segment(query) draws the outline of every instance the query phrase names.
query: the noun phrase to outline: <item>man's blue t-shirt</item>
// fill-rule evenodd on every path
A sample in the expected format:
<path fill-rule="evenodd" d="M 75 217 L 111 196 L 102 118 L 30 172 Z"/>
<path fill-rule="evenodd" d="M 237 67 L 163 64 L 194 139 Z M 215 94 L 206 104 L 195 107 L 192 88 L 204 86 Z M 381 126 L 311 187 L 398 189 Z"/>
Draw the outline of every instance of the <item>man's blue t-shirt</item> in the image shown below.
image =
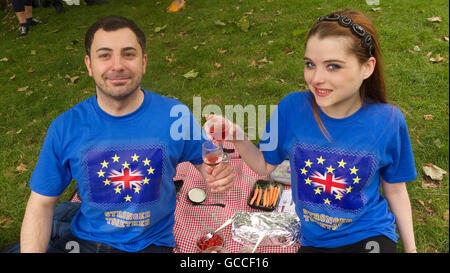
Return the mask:
<path fill-rule="evenodd" d="M 387 200 L 380 194 L 380 178 L 390 183 L 407 182 L 415 179 L 417 175 L 410 141 L 405 119 L 399 109 L 389 104 L 374 104 L 366 103 L 355 113 L 345 119 L 335 119 L 328 116 L 318 109 L 320 117 L 331 138 L 331 143 L 327 140 L 316 122 L 311 102 L 313 98 L 311 92 L 297 92 L 287 95 L 279 104 L 276 111 L 279 124 L 272 129 L 269 122 L 265 131 L 278 129 L 278 144 L 275 150 L 263 152 L 266 162 L 273 165 L 279 165 L 288 155 L 292 171 L 292 193 L 298 215 L 301 221 L 301 244 L 305 246 L 324 247 L 332 248 L 354 243 L 373 236 L 384 235 L 396 242 L 398 238 L 395 227 L 395 218 L 388 208 Z M 271 141 L 268 139 L 260 142 L 262 144 Z"/>
<path fill-rule="evenodd" d="M 77 181 L 82 202 L 80 210 L 73 220 L 71 227 L 73 234 L 79 238 L 108 244 L 122 250 L 132 252 L 141 250 L 151 244 L 162 246 L 175 246 L 173 232 L 175 204 L 175 187 L 172 179 L 175 174 L 177 164 L 184 161 L 189 161 L 194 164 L 202 164 L 201 150 L 204 134 L 187 107 L 176 100 L 143 90 L 145 97 L 141 106 L 135 112 L 119 117 L 109 115 L 99 107 L 95 96 L 83 101 L 56 118 L 49 127 L 38 161 L 30 181 L 30 186 L 33 191 L 46 196 L 59 196 L 73 179 Z"/>

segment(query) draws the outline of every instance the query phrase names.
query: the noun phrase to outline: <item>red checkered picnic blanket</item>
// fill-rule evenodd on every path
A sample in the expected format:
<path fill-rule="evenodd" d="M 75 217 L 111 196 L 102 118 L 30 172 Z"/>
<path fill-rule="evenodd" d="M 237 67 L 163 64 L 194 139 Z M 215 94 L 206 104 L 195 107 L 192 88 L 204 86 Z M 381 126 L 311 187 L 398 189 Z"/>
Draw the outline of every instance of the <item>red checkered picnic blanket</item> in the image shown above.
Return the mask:
<path fill-rule="evenodd" d="M 203 204 L 208 204 L 221 203 L 225 204 L 225 208 L 217 206 L 204 206 L 198 205 L 194 206 L 187 198 L 187 194 L 189 190 L 195 187 L 203 188 L 208 192 L 206 184 L 200 173 L 191 163 L 185 162 L 178 165 L 174 180 L 184 180 L 182 188 L 177 194 L 177 200 L 175 214 L 174 234 L 176 243 L 174 250 L 175 253 L 185 253 L 200 252 L 196 245 L 196 241 L 200 235 L 205 229 L 214 230 L 220 226 L 227 220 L 231 218 L 235 212 L 241 211 L 256 212 L 261 210 L 253 209 L 246 204 L 254 184 L 258 179 L 268 179 L 268 177 L 260 176 L 251 170 L 239 156 L 236 152 L 229 154 L 231 157 L 230 165 L 234 168 L 235 174 L 235 179 L 233 188 L 224 193 L 208 193 L 208 197 Z M 234 253 L 240 251 L 244 246 L 232 239 L 231 229 L 232 225 L 229 225 L 221 230 L 224 240 L 224 247 L 230 252 Z M 296 253 L 300 245 L 297 244 L 289 247 L 271 246 L 260 246 L 257 252 L 264 253 Z M 223 147 L 229 149 L 235 149 L 232 143 L 226 142 Z M 71 199 L 72 202 L 81 202 L 76 194 Z"/>
<path fill-rule="evenodd" d="M 198 170 L 189 162 L 185 162 L 178 165 L 176 175 L 173 180 L 183 179 L 184 183 L 177 195 L 177 203 L 175 213 L 175 221 L 174 232 L 176 244 L 174 251 L 178 253 L 193 252 L 200 252 L 196 245 L 196 241 L 202 232 L 206 229 L 213 230 L 219 227 L 237 211 L 244 211 L 255 212 L 260 210 L 254 209 L 248 206 L 247 202 L 253 186 L 258 179 L 267 179 L 269 178 L 260 176 L 251 170 L 239 156 L 236 152 L 231 154 L 232 158 L 230 162 L 235 171 L 235 178 L 234 187 L 225 193 L 209 193 L 205 204 L 224 203 L 226 208 L 215 206 L 195 206 L 188 200 L 187 195 L 190 189 L 197 187 L 206 189 L 206 184 Z M 224 246 L 230 253 L 238 252 L 244 246 L 232 239 L 231 226 L 230 225 L 221 230 L 224 237 Z M 263 253 L 282 253 L 297 252 L 299 245 L 295 245 L 290 247 L 270 246 L 262 246 L 258 248 L 258 252 Z M 234 148 L 231 143 L 225 143 L 224 147 L 230 149 Z"/>

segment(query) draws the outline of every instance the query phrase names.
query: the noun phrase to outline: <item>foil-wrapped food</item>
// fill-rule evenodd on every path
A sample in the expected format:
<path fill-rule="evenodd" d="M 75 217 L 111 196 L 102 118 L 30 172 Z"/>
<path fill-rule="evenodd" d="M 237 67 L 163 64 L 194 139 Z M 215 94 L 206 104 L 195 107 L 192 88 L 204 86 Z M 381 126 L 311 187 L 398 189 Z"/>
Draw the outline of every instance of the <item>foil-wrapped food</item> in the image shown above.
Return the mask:
<path fill-rule="evenodd" d="M 232 218 L 232 239 L 244 245 L 255 245 L 257 242 L 260 236 L 264 235 L 264 238 L 260 244 L 262 246 L 276 246 L 287 247 L 299 242 L 300 234 L 300 221 L 296 213 L 292 212 L 236 212 Z"/>

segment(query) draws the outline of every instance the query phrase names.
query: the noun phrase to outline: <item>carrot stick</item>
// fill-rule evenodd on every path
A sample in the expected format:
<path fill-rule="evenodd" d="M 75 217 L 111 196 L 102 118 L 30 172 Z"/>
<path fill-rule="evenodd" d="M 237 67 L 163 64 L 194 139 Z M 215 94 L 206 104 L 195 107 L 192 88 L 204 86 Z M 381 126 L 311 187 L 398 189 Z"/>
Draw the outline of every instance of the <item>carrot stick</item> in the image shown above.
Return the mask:
<path fill-rule="evenodd" d="M 263 188 L 259 189 L 259 191 L 257 199 L 255 205 L 258 206 L 259 206 L 260 200 L 261 200 L 262 192 L 263 192 L 262 189 Z"/>
<path fill-rule="evenodd" d="M 252 198 L 249 203 L 250 205 L 254 205 L 253 204 L 257 197 L 259 192 L 259 188 L 257 187 L 255 187 L 254 194 Z"/>
<path fill-rule="evenodd" d="M 264 191 L 263 202 L 263 207 L 266 207 L 268 202 L 267 203 L 268 199 L 268 193 L 267 186 Z"/>
<path fill-rule="evenodd" d="M 274 191 L 274 188 L 272 184 L 270 184 L 268 196 L 268 204 L 267 204 L 269 207 L 272 202 L 273 195 Z"/>
<path fill-rule="evenodd" d="M 274 189 L 276 189 L 275 195 L 272 202 L 272 206 L 275 206 L 278 199 L 279 194 L 281 190 L 281 187 L 278 186 Z"/>

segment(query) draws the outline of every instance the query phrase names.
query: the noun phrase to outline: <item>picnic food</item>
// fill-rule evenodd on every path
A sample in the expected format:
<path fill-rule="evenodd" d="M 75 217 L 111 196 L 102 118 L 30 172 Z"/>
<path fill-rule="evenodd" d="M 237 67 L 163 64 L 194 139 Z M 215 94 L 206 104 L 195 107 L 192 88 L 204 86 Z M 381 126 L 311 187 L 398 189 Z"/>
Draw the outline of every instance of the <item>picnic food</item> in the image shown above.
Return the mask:
<path fill-rule="evenodd" d="M 210 247 L 217 246 L 221 246 L 223 243 L 223 239 L 220 235 L 216 233 L 210 239 L 206 240 L 206 239 L 203 235 L 197 242 L 197 246 L 200 248 L 198 249 L 204 250 Z"/>
<path fill-rule="evenodd" d="M 276 182 L 264 180 L 258 180 L 255 184 L 253 191 L 250 195 L 251 197 L 249 198 L 248 205 L 253 208 L 265 210 L 270 211 L 274 210 L 278 202 L 282 188 L 282 185 Z"/>
<path fill-rule="evenodd" d="M 197 188 L 193 188 L 188 192 L 188 196 L 191 201 L 195 203 L 199 203 L 203 202 L 206 198 L 206 193 L 203 189 Z"/>
<path fill-rule="evenodd" d="M 300 220 L 295 212 L 285 212 L 281 213 L 277 212 L 245 212 L 237 211 L 232 217 L 232 239 L 240 244 L 251 247 L 255 245 L 260 238 L 261 234 L 265 234 L 259 246 L 280 246 L 284 247 L 291 246 L 299 241 L 300 237 Z"/>

